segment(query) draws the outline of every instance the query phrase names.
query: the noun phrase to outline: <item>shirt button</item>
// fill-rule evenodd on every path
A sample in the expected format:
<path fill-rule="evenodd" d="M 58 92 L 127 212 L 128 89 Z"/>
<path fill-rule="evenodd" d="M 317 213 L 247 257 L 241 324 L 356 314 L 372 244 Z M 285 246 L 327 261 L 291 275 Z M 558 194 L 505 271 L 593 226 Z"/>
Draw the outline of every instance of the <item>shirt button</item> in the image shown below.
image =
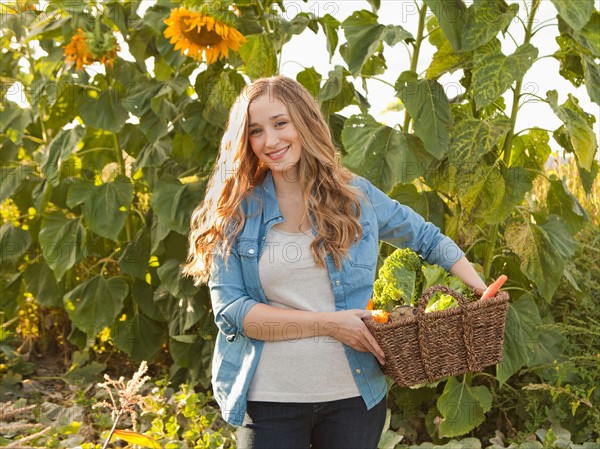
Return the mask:
<path fill-rule="evenodd" d="M 361 373 L 361 369 L 359 368 L 358 368 L 355 370 L 356 374 L 360 374 Z"/>
<path fill-rule="evenodd" d="M 339 279 L 335 281 L 335 285 L 338 285 L 339 286 L 341 282 L 340 281 Z"/>
<path fill-rule="evenodd" d="M 249 249 L 248 252 L 250 254 L 254 254 L 255 252 L 255 250 L 253 249 Z"/>

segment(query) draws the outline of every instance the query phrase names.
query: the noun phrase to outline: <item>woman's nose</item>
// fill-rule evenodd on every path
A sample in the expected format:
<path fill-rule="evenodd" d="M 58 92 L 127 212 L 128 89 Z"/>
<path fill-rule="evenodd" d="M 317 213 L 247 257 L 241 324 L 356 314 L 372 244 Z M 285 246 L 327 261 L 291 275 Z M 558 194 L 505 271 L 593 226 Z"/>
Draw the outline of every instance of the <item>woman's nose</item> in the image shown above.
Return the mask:
<path fill-rule="evenodd" d="M 278 144 L 280 139 L 279 138 L 277 132 L 273 130 L 267 130 L 266 133 L 266 144 L 268 147 L 272 147 L 277 145 Z"/>

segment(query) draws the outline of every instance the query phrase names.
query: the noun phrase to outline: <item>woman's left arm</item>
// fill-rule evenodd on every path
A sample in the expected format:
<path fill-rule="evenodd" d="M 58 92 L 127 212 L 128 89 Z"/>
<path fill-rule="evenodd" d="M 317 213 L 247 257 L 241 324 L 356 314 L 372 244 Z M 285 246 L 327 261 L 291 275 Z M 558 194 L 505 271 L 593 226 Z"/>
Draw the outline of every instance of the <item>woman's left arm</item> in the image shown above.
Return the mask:
<path fill-rule="evenodd" d="M 449 269 L 450 273 L 458 277 L 466 284 L 470 287 L 484 290 L 488 287 L 486 285 L 476 272 L 472 265 L 464 255 Z"/>

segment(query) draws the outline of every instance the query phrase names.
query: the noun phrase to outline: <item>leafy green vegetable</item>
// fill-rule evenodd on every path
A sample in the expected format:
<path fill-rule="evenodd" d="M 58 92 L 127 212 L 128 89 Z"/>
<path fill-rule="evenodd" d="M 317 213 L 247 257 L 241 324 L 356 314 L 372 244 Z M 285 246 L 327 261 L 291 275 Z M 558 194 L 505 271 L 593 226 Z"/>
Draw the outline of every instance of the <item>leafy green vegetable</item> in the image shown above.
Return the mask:
<path fill-rule="evenodd" d="M 476 299 L 471 291 L 461 279 L 448 273 L 443 267 L 425 262 L 412 249 L 397 249 L 385 259 L 384 263 L 380 269 L 378 278 L 375 282 L 373 296 L 374 308 L 391 312 L 393 308 L 399 305 L 406 305 L 416 307 L 423 292 L 433 285 L 441 285 L 449 287 L 470 300 Z M 425 312 L 439 311 L 457 305 L 457 301 L 452 296 L 438 292 L 431 297 Z"/>
<path fill-rule="evenodd" d="M 375 308 L 390 311 L 394 306 L 402 304 L 407 305 L 414 305 L 420 296 L 421 288 L 423 277 L 421 270 L 423 262 L 421 258 L 410 249 L 397 249 L 387 257 L 379 271 L 379 276 L 374 285 L 374 292 L 373 299 Z"/>

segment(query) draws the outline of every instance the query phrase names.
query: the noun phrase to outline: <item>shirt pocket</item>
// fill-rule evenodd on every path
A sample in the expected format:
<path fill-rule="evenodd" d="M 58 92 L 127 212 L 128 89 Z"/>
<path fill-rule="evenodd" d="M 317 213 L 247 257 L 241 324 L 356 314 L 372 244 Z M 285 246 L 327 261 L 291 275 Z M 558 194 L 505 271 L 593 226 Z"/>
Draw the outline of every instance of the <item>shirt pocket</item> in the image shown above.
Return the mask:
<path fill-rule="evenodd" d="M 253 239 L 240 239 L 238 242 L 237 248 L 240 259 L 245 290 L 249 293 L 252 298 L 259 301 L 261 297 L 261 289 L 258 270 L 258 250 L 259 250 L 257 241 Z"/>
<path fill-rule="evenodd" d="M 378 240 L 374 232 L 370 223 L 366 222 L 361 224 L 363 231 L 362 237 L 350 247 L 349 252 L 350 257 L 349 262 L 352 267 L 362 268 L 371 270 L 374 269 L 377 262 L 378 252 Z"/>

